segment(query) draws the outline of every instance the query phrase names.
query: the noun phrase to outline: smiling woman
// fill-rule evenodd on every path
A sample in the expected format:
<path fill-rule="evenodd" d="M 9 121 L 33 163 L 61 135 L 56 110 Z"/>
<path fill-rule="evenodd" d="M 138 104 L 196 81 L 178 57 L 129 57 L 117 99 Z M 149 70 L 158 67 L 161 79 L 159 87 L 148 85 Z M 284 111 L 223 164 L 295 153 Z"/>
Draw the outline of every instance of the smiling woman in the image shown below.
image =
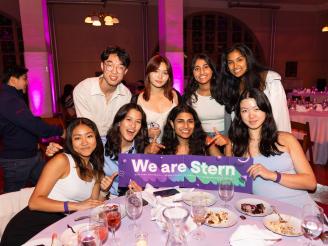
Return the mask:
<path fill-rule="evenodd" d="M 107 136 L 107 141 L 105 147 L 105 162 L 104 171 L 107 176 L 112 176 L 114 179 L 113 183 L 110 189 L 110 193 L 114 195 L 119 195 L 121 193 L 118 187 L 118 181 L 119 177 L 117 176 L 118 168 L 118 155 L 121 153 L 144 153 L 146 147 L 148 143 L 148 137 L 146 117 L 144 112 L 140 106 L 134 103 L 130 103 L 121 107 L 115 116 L 112 127 L 109 130 Z"/>

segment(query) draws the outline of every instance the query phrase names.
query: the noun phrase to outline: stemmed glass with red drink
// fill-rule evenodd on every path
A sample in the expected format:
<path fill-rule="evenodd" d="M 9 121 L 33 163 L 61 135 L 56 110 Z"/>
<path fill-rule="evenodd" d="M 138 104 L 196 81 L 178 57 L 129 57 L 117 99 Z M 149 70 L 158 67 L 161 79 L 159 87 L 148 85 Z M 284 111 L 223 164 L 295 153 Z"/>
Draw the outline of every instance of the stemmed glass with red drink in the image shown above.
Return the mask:
<path fill-rule="evenodd" d="M 121 210 L 120 206 L 116 204 L 111 204 L 113 205 L 106 205 L 105 208 L 107 218 L 108 228 L 112 233 L 113 235 L 113 242 L 116 243 L 115 232 L 118 228 L 120 226 L 121 220 Z"/>

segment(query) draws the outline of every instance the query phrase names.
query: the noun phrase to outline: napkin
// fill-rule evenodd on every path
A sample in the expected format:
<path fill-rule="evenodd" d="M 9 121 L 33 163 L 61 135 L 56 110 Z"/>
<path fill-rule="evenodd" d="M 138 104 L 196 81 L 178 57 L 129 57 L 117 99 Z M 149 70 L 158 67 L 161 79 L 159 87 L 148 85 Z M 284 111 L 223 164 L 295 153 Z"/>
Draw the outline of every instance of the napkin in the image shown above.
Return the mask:
<path fill-rule="evenodd" d="M 250 245 L 255 246 L 262 246 L 273 245 L 274 243 L 282 238 L 280 235 L 275 234 L 272 232 L 265 229 L 260 229 L 255 225 L 240 225 L 230 238 L 230 245 L 233 246 L 246 246 Z"/>
<path fill-rule="evenodd" d="M 306 109 L 307 108 L 303 105 L 296 105 L 296 111 L 299 112 L 307 112 L 310 110 Z"/>
<path fill-rule="evenodd" d="M 179 190 L 180 193 L 174 195 L 169 197 L 163 197 L 157 196 L 156 198 L 153 194 L 154 191 L 164 190 L 169 188 L 163 188 L 157 189 L 155 188 L 151 185 L 147 183 L 144 190 L 142 194 L 143 199 L 144 199 L 148 202 L 151 207 L 152 205 L 151 214 L 151 220 L 155 221 L 159 227 L 163 230 L 167 230 L 167 224 L 164 217 L 163 216 L 163 210 L 167 207 L 178 206 L 182 206 L 182 203 L 181 203 L 177 201 L 181 201 L 184 193 L 193 191 L 195 189 L 182 189 L 178 187 L 173 187 L 178 190 Z M 196 228 L 197 226 L 193 221 L 189 215 L 184 227 L 185 233 L 186 234 L 187 234 Z"/>

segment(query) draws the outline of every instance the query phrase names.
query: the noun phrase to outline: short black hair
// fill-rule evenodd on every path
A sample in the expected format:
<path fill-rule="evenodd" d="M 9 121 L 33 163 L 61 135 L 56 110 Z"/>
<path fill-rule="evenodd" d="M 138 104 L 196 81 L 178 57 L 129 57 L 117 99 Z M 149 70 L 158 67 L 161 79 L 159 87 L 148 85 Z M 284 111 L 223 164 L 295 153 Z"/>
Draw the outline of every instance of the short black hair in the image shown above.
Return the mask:
<path fill-rule="evenodd" d="M 11 77 L 19 78 L 20 77 L 23 75 L 27 74 L 28 70 L 27 68 L 20 66 L 15 66 L 8 68 L 4 73 L 1 80 L 2 80 L 2 83 L 8 84 L 9 81 Z"/>
<path fill-rule="evenodd" d="M 111 54 L 116 54 L 124 66 L 127 68 L 129 67 L 131 61 L 130 58 L 129 54 L 123 49 L 117 46 L 110 46 L 112 47 L 108 47 L 102 52 L 100 57 L 102 62 L 106 61 L 110 55 Z"/>

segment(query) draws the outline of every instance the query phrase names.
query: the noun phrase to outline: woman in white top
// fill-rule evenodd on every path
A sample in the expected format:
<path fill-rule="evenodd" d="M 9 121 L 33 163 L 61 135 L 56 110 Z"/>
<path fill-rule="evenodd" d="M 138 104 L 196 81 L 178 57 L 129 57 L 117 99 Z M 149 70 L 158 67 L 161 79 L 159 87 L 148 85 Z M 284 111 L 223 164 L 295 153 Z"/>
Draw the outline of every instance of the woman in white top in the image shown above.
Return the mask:
<path fill-rule="evenodd" d="M 166 57 L 159 55 L 154 55 L 148 62 L 146 69 L 145 86 L 145 90 L 138 95 L 134 96 L 131 101 L 136 103 L 140 105 L 143 109 L 146 115 L 148 127 L 148 135 L 153 143 L 152 139 L 156 139 L 159 144 L 162 138 L 163 130 L 168 115 L 172 108 L 178 105 L 180 96 L 178 92 L 173 89 L 173 76 L 172 69 L 171 65 L 169 61 Z"/>
<path fill-rule="evenodd" d="M 105 192 L 101 192 L 100 189 L 106 191 L 111 184 L 108 180 L 103 178 L 104 148 L 99 133 L 96 126 L 91 120 L 84 118 L 77 118 L 72 121 L 67 129 L 67 137 L 65 141 L 65 152 L 57 155 L 48 161 L 44 168 L 34 191 L 29 201 L 29 205 L 14 217 L 9 223 L 6 228 L 0 244 L 7 245 L 21 245 L 43 229 L 55 222 L 64 217 L 64 213 L 91 208 L 101 205 L 105 198 L 104 196 Z"/>
<path fill-rule="evenodd" d="M 183 97 L 183 101 L 192 107 L 197 113 L 202 125 L 202 127 L 209 137 L 217 139 L 218 138 L 222 138 L 221 134 L 227 135 L 231 121 L 230 114 L 227 113 L 223 104 L 221 104 L 218 95 L 218 75 L 215 64 L 209 56 L 205 54 L 199 54 L 193 57 L 191 67 L 192 73 L 189 81 L 185 89 Z"/>
<path fill-rule="evenodd" d="M 279 131 L 291 132 L 291 128 L 289 114 L 285 92 L 281 82 L 281 77 L 278 73 L 269 70 L 258 63 L 255 58 L 252 51 L 244 44 L 238 43 L 229 48 L 223 55 L 222 53 L 219 89 L 220 100 L 226 107 L 228 112 L 234 111 L 240 94 L 246 89 L 256 88 L 264 92 L 270 101 L 275 122 Z"/>

